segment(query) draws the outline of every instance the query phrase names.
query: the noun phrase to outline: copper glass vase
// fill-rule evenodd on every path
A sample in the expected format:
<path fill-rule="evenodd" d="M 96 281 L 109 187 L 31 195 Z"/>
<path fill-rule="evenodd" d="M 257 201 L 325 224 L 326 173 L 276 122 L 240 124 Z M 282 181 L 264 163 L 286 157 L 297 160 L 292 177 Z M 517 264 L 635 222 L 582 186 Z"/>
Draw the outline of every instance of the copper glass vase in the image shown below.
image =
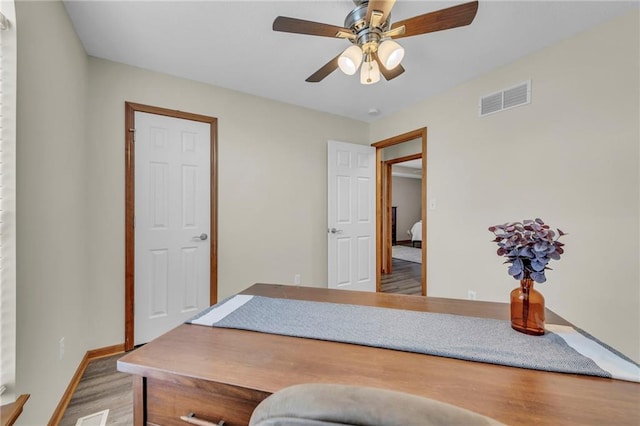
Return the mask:
<path fill-rule="evenodd" d="M 533 288 L 533 280 L 529 278 L 525 278 L 520 281 L 520 287 L 514 289 L 510 294 L 511 306 L 511 322 L 512 328 L 520 332 L 532 335 L 543 335 L 545 331 L 544 327 L 545 319 L 545 307 L 543 295 Z"/>

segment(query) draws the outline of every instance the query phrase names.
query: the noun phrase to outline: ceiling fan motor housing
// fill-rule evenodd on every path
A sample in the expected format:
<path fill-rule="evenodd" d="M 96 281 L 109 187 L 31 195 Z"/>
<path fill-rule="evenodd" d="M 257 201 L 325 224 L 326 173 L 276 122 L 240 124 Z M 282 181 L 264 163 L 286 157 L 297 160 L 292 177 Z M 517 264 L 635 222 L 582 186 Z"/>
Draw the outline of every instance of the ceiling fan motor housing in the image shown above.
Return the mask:
<path fill-rule="evenodd" d="M 366 3 L 356 6 L 345 18 L 344 27 L 352 29 L 356 33 L 366 27 L 367 2 Z"/>
<path fill-rule="evenodd" d="M 368 1 L 354 0 L 356 7 L 349 13 L 345 19 L 344 27 L 352 30 L 357 37 L 351 42 L 361 47 L 364 53 L 372 53 L 376 51 L 383 32 L 387 31 L 389 27 L 390 15 L 384 23 L 379 27 L 367 26 L 366 17 L 367 15 Z"/>

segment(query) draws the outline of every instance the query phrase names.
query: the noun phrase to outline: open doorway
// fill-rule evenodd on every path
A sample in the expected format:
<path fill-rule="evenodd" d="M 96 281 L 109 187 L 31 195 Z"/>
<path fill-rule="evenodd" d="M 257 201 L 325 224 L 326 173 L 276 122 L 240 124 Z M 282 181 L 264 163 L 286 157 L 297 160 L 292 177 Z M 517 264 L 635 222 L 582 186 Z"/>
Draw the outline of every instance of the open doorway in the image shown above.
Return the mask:
<path fill-rule="evenodd" d="M 426 168 L 427 163 L 426 150 L 426 127 L 371 144 L 376 148 L 377 182 L 376 196 L 377 200 L 376 218 L 377 228 L 377 292 L 385 291 L 425 296 L 427 292 L 427 267 Z M 400 180 L 405 180 L 404 185 L 411 188 L 403 189 Z M 419 198 L 416 200 L 406 200 L 406 196 Z M 411 176 L 412 183 L 406 177 Z M 394 197 L 394 188 L 398 194 Z M 407 192 L 403 196 L 398 192 Z M 403 204 L 403 207 L 393 204 Z"/>
<path fill-rule="evenodd" d="M 411 295 L 422 295 L 422 210 L 421 202 L 422 184 L 422 153 L 394 158 L 384 161 L 383 188 L 385 203 L 385 211 L 391 208 L 391 213 L 385 219 L 383 225 L 384 232 L 383 245 L 383 264 L 381 276 L 381 292 Z"/>

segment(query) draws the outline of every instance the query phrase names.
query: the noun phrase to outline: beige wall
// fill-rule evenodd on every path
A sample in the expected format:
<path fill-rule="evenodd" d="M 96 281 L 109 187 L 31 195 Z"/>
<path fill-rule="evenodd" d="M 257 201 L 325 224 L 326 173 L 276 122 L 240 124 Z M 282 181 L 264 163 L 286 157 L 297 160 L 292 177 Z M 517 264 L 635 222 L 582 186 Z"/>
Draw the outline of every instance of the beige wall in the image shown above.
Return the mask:
<path fill-rule="evenodd" d="M 19 25 L 18 174 L 18 322 L 17 373 L 18 391 L 33 394 L 19 424 L 34 425 L 46 424 L 86 350 L 124 342 L 124 101 L 131 101 L 218 117 L 219 121 L 219 297 L 225 297 L 256 282 L 292 283 L 294 274 L 301 274 L 303 285 L 322 286 L 326 283 L 326 141 L 331 139 L 368 144 L 368 125 L 364 123 L 85 56 L 61 2 L 18 2 Z M 65 336 L 66 356 L 58 361 L 58 341 Z"/>
<path fill-rule="evenodd" d="M 92 310 L 90 347 L 99 347 L 123 341 L 124 315 L 124 101 L 131 101 L 217 117 L 219 130 L 219 271 L 218 278 L 220 299 L 258 282 L 293 283 L 295 273 L 301 275 L 303 285 L 326 286 L 327 275 L 326 196 L 326 142 L 330 139 L 359 143 L 368 143 L 368 127 L 365 123 L 305 109 L 95 58 L 90 58 L 89 129 L 90 129 L 88 163 L 92 165 L 88 175 L 92 191 L 89 199 L 90 225 L 96 235 L 88 242 L 91 255 L 90 305 Z"/>
<path fill-rule="evenodd" d="M 16 2 L 18 40 L 17 160 L 17 393 L 30 393 L 31 397 L 19 421 L 19 425 L 43 425 L 47 422 L 87 349 L 88 322 L 91 312 L 88 308 L 89 275 L 87 249 L 91 234 L 87 226 L 87 152 L 85 140 L 88 59 L 60 2 Z M 59 361 L 59 339 L 65 337 L 65 356 Z"/>
<path fill-rule="evenodd" d="M 33 394 L 18 424 L 39 425 L 47 421 L 86 350 L 123 342 L 124 258 L 124 100 L 216 116 L 219 120 L 219 272 L 220 298 L 258 281 L 290 283 L 297 272 L 306 286 L 326 283 L 326 140 L 331 139 L 367 143 L 428 125 L 429 129 L 429 195 L 438 199 L 438 209 L 429 213 L 429 292 L 434 296 L 465 297 L 471 282 L 481 299 L 503 300 L 516 282 L 509 279 L 489 240 L 488 224 L 538 215 L 569 232 L 566 257 L 549 274 L 549 283 L 541 286 L 551 308 L 633 357 L 639 360 L 638 187 L 638 12 L 523 59 L 370 126 L 366 124 L 97 59 L 87 59 L 60 2 L 19 2 L 17 6 L 18 29 L 18 119 L 17 178 L 18 238 L 17 375 L 18 391 Z M 476 116 L 477 97 L 528 78 L 533 79 L 533 104 L 481 119 Z M 58 341 L 65 336 L 65 357 L 58 361 Z"/>
<path fill-rule="evenodd" d="M 392 205 L 397 206 L 396 215 L 396 237 L 398 241 L 411 240 L 411 235 L 406 232 L 421 218 L 421 190 L 422 180 L 419 179 L 393 176 L 392 179 Z"/>
<path fill-rule="evenodd" d="M 565 239 L 567 246 L 564 258 L 552 264 L 547 283 L 535 286 L 546 295 L 548 307 L 636 360 L 640 360 L 639 186 L 639 14 L 636 10 L 631 13 L 512 63 L 371 125 L 371 140 L 379 140 L 424 126 L 428 126 L 428 196 L 438 199 L 437 209 L 428 214 L 428 289 L 431 296 L 465 298 L 469 289 L 475 290 L 482 300 L 506 301 L 510 290 L 518 283 L 508 276 L 501 259 L 496 256 L 488 226 L 507 221 L 539 217 L 569 233 Z M 481 118 L 477 114 L 478 97 L 527 80 L 532 79 L 532 104 Z"/>

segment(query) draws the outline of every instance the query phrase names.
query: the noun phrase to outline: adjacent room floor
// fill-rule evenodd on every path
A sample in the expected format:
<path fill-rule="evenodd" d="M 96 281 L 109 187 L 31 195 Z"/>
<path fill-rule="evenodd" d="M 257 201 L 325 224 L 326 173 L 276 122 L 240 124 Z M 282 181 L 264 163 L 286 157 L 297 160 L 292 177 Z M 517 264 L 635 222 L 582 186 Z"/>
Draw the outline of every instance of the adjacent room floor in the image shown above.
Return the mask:
<path fill-rule="evenodd" d="M 410 295 L 416 295 L 420 296 L 422 291 L 421 270 L 421 264 L 395 258 L 392 258 L 392 274 L 383 274 L 381 277 L 381 291 L 385 293 L 396 293 Z"/>

